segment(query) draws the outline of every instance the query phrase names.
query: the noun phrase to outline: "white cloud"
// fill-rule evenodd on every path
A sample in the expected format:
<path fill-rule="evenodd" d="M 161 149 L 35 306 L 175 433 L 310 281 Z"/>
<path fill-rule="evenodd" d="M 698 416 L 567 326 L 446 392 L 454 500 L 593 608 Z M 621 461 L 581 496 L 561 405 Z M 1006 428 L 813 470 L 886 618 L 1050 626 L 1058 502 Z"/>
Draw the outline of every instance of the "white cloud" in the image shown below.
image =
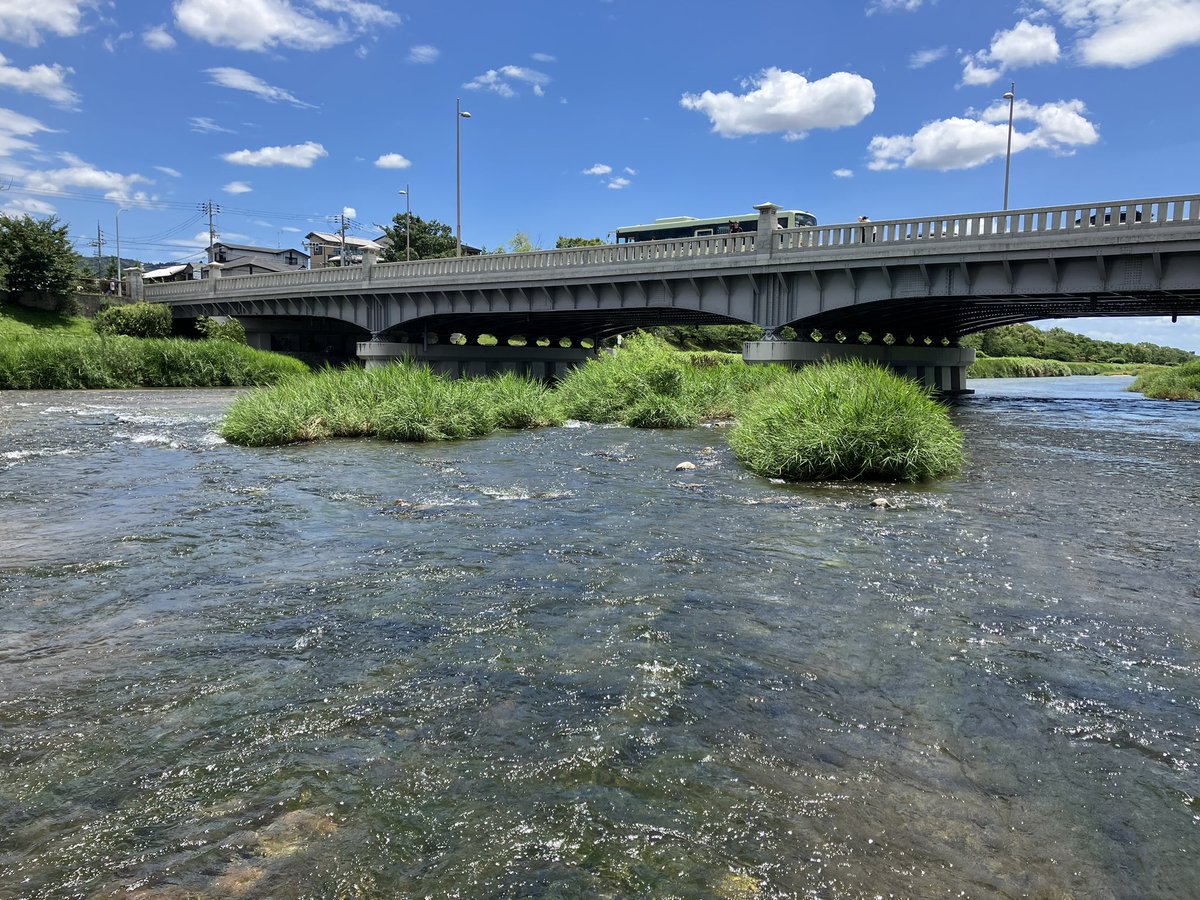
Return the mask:
<path fill-rule="evenodd" d="M 431 45 L 417 45 L 410 48 L 408 58 L 408 62 L 418 64 L 427 64 L 435 62 L 440 57 L 440 49 Z"/>
<path fill-rule="evenodd" d="M 852 178 L 854 174 L 853 170 L 845 168 L 840 168 L 833 170 L 832 174 L 837 178 Z"/>
<path fill-rule="evenodd" d="M 231 89 L 245 91 L 270 102 L 284 101 L 299 108 L 316 108 L 312 105 L 300 100 L 284 89 L 271 85 L 254 75 L 241 69 L 229 67 L 218 67 L 205 70 L 210 77 L 210 83 Z"/>
<path fill-rule="evenodd" d="M 608 182 L 607 187 L 610 189 L 618 190 L 626 188 L 632 183 L 629 179 L 619 176 L 613 178 Z"/>
<path fill-rule="evenodd" d="M 227 193 L 234 194 L 241 194 L 251 192 L 253 189 L 250 184 L 244 181 L 233 181 L 223 186 L 222 190 Z"/>
<path fill-rule="evenodd" d="M 588 175 L 605 175 L 610 174 L 613 170 L 611 166 L 603 163 L 598 163 L 586 169 L 582 170 L 581 174 Z"/>
<path fill-rule="evenodd" d="M 40 132 L 50 132 L 54 131 L 35 119 L 5 108 L 0 108 L 0 157 L 10 156 L 15 152 L 34 149 L 36 145 L 24 139 Z"/>
<path fill-rule="evenodd" d="M 118 34 L 106 36 L 101 44 L 109 53 L 115 53 L 119 45 L 125 41 L 133 37 L 133 32 L 122 32 Z"/>
<path fill-rule="evenodd" d="M 1077 31 L 1076 51 L 1083 64 L 1095 66 L 1137 67 L 1169 55 L 1185 47 L 1200 44 L 1200 3 L 1195 0 L 1042 0 L 1045 6 L 1060 16 L 1065 24 Z"/>
<path fill-rule="evenodd" d="M 885 12 L 900 11 L 911 12 L 920 8 L 923 4 L 923 0 L 874 0 L 867 6 L 867 15 L 872 15 L 876 12 Z"/>
<path fill-rule="evenodd" d="M 343 208 L 342 215 L 347 218 L 356 218 L 357 212 L 355 208 L 347 206 Z"/>
<path fill-rule="evenodd" d="M 182 173 L 174 168 L 163 166 L 154 166 L 155 169 L 169 176 L 177 178 L 182 177 Z"/>
<path fill-rule="evenodd" d="M 10 64 L 6 58 L 0 53 L 0 86 L 10 87 L 16 90 L 41 96 L 60 106 L 69 107 L 75 106 L 81 98 L 66 85 L 66 77 L 74 71 L 56 64 L 50 66 L 42 64 L 34 65 L 27 69 L 22 69 Z"/>
<path fill-rule="evenodd" d="M 225 154 L 221 157 L 226 161 L 234 164 L 260 167 L 287 166 L 302 168 L 310 168 L 316 160 L 328 156 L 328 153 L 320 143 L 310 141 L 302 144 L 283 146 L 269 146 L 254 150 L 245 149 Z"/>
<path fill-rule="evenodd" d="M 624 172 L 629 175 L 636 175 L 637 171 L 631 167 L 627 166 L 623 168 Z"/>
<path fill-rule="evenodd" d="M 543 63 L 551 63 L 556 61 L 556 57 L 547 53 L 539 52 L 531 53 L 531 58 L 535 61 Z"/>
<path fill-rule="evenodd" d="M 875 136 L 868 145 L 872 158 L 867 167 L 873 170 L 888 170 L 902 167 L 945 171 L 974 168 L 1006 154 L 1008 103 L 1001 101 L 973 118 L 953 117 L 928 123 L 912 135 Z M 1099 138 L 1096 128 L 1085 116 L 1086 110 L 1082 101 L 1070 100 L 1036 106 L 1020 100 L 1014 105 L 1014 121 L 1030 121 L 1034 127 L 1023 132 L 1014 126 L 1011 149 L 1014 154 L 1027 149 L 1045 149 L 1064 155 L 1072 154 L 1075 148 L 1096 143 Z"/>
<path fill-rule="evenodd" d="M 944 46 L 936 48 L 921 50 L 914 53 L 910 56 L 909 67 L 913 69 L 920 69 L 940 60 L 945 57 L 948 49 Z"/>
<path fill-rule="evenodd" d="M 165 50 L 173 48 L 176 44 L 175 38 L 166 30 L 166 26 L 162 24 L 148 28 L 143 32 L 142 39 L 146 47 L 155 50 Z"/>
<path fill-rule="evenodd" d="M 24 176 L 24 186 L 32 190 L 57 192 L 77 188 L 102 192 L 105 198 L 113 201 L 145 203 L 151 201 L 152 197 L 135 186 L 141 184 L 150 184 L 151 180 L 137 173 L 124 174 L 98 169 L 73 154 L 64 153 L 59 156 L 66 164 L 63 168 L 27 172 Z"/>
<path fill-rule="evenodd" d="M 284 232 L 295 233 L 304 233 L 304 229 L 288 226 L 280 226 L 279 230 Z"/>
<path fill-rule="evenodd" d="M 400 24 L 400 16 L 383 7 L 358 0 L 309 0 L 308 9 L 296 6 L 289 0 L 178 0 L 174 5 L 175 23 L 178 28 L 193 37 L 217 46 L 226 46 L 241 50 L 264 51 L 279 47 L 304 50 L 319 50 L 347 42 L 363 34 L 372 33 L 380 28 Z M 312 9 L 339 13 L 335 22 L 312 14 Z"/>
<path fill-rule="evenodd" d="M 398 153 L 390 153 L 379 156 L 373 164 L 377 167 L 385 169 L 404 169 L 409 168 L 412 164 L 410 160 Z"/>
<path fill-rule="evenodd" d="M 189 120 L 191 130 L 200 133 L 236 133 L 232 130 L 221 126 L 209 117 L 191 117 Z"/>
<path fill-rule="evenodd" d="M 790 133 L 800 136 L 815 128 L 834 129 L 859 123 L 874 110 L 875 92 L 872 83 L 862 76 L 845 72 L 836 72 L 813 82 L 801 75 L 771 67 L 742 85 L 749 91 L 742 95 L 706 91 L 698 95 L 685 93 L 679 104 L 685 108 L 706 113 L 713 125 L 713 131 L 725 137 L 781 132 Z"/>
<path fill-rule="evenodd" d="M 544 95 L 544 86 L 552 80 L 549 75 L 536 70 L 519 66 L 507 65 L 496 69 L 492 69 L 464 84 L 464 88 L 474 90 L 490 90 L 505 98 L 511 98 L 517 95 L 510 82 L 515 81 L 523 82 L 532 86 L 537 97 Z"/>
<path fill-rule="evenodd" d="M 1049 25 L 1035 24 L 1024 18 L 1008 31 L 998 31 L 994 34 L 989 49 L 966 55 L 962 58 L 964 68 L 962 84 L 967 85 L 983 85 L 992 83 L 1005 71 L 1046 63 L 1057 62 L 1061 53 L 1054 28 Z"/>
<path fill-rule="evenodd" d="M 359 0 L 309 0 L 312 6 L 318 9 L 343 15 L 349 15 L 355 26 L 361 32 L 376 28 L 399 26 L 403 19 L 397 14 L 379 5 Z"/>
<path fill-rule="evenodd" d="M 53 33 L 63 37 L 75 36 L 83 31 L 82 8 L 91 4 L 86 0 L 0 0 L 0 39 L 8 40 L 30 46 L 39 46 L 45 33 Z"/>
<path fill-rule="evenodd" d="M 54 214 L 57 210 L 54 205 L 42 199 L 31 197 L 11 197 L 5 194 L 0 194 L 6 201 L 0 208 L 0 214 L 19 217 L 24 215 L 47 216 Z"/>

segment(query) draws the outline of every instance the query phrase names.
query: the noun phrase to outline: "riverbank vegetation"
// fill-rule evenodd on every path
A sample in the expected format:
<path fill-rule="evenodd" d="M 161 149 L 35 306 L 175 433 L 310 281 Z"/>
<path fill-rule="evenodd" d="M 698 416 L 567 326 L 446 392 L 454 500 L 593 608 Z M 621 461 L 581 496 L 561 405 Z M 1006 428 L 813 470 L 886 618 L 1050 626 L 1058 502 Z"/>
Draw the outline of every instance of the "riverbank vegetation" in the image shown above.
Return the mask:
<path fill-rule="evenodd" d="M 966 336 L 962 339 L 963 346 L 973 347 L 980 353 L 989 357 L 1026 357 L 1074 362 L 1171 365 L 1180 365 L 1196 358 L 1194 354 L 1187 351 L 1146 342 L 1124 343 L 1097 340 L 1059 328 L 1043 330 L 1027 323 L 1001 326 Z"/>
<path fill-rule="evenodd" d="M 795 480 L 857 479 L 915 481 L 937 478 L 958 472 L 964 463 L 962 437 L 945 410 L 920 385 L 865 362 L 855 360 L 802 368 L 783 375 L 742 414 L 729 436 L 735 455 L 752 471 L 760 475 Z"/>
<path fill-rule="evenodd" d="M 42 390 L 153 387 L 203 387 L 271 384 L 286 376 L 307 372 L 307 366 L 298 360 L 225 341 L 199 341 L 180 339 L 140 339 L 128 337 L 36 335 L 0 343 L 0 389 L 29 389 Z"/>
<path fill-rule="evenodd" d="M 141 304 L 113 308 L 126 316 L 93 319 L 35 310 L 10 304 L 0 307 L 0 389 L 111 389 L 141 387 L 194 387 L 270 385 L 287 376 L 308 373 L 308 366 L 294 358 L 257 350 L 223 337 L 245 333 L 227 324 L 216 330 L 222 339 L 140 338 L 120 334 L 121 330 L 163 335 L 163 311 L 169 335 L 170 313 L 165 308 Z"/>
<path fill-rule="evenodd" d="M 1137 378 L 1130 389 L 1153 399 L 1168 400 L 1187 400 L 1200 401 L 1200 360 L 1176 367 L 1167 368 L 1145 373 Z"/>

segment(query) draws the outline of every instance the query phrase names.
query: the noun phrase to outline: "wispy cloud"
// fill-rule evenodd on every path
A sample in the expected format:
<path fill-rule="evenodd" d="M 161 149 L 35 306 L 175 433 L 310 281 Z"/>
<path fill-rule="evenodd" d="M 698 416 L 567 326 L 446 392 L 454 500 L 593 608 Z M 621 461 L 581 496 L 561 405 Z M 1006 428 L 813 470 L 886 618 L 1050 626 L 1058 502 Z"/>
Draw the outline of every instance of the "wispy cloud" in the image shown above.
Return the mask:
<path fill-rule="evenodd" d="M 54 132 L 52 129 L 35 119 L 5 108 L 0 108 L 0 157 L 10 156 L 15 152 L 35 149 L 36 145 L 27 138 L 40 132 Z"/>
<path fill-rule="evenodd" d="M 912 54 L 909 61 L 909 67 L 913 69 L 920 69 L 940 60 L 945 57 L 948 51 L 948 47 L 942 46 L 936 48 L 920 50 Z"/>
<path fill-rule="evenodd" d="M 556 57 L 546 53 L 536 52 L 531 54 L 531 59 L 538 62 L 545 63 L 551 63 L 556 62 Z"/>
<path fill-rule="evenodd" d="M 167 50 L 176 46 L 176 40 L 167 30 L 165 25 L 160 24 L 149 28 L 144 31 L 142 35 L 142 39 L 145 46 L 154 50 Z"/>
<path fill-rule="evenodd" d="M 507 65 L 496 69 L 492 69 L 463 84 L 464 89 L 492 91 L 507 99 L 517 96 L 511 82 L 520 82 L 531 86 L 534 94 L 538 96 L 544 96 L 544 86 L 551 81 L 550 76 L 537 70 L 521 66 Z"/>
<path fill-rule="evenodd" d="M 582 170 L 582 174 L 586 175 L 599 176 L 610 174 L 613 170 L 611 166 L 603 163 L 597 163 L 586 169 Z"/>
<path fill-rule="evenodd" d="M 611 179 L 607 184 L 608 189 L 618 190 L 626 188 L 632 183 L 629 179 L 619 176 L 618 176 Z"/>
<path fill-rule="evenodd" d="M 60 106 L 73 107 L 78 104 L 79 96 L 65 84 L 67 76 L 73 73 L 72 69 L 55 64 L 51 65 L 37 64 L 25 70 L 10 64 L 6 57 L 0 54 L 0 85 L 43 97 Z"/>
<path fill-rule="evenodd" d="M 282 146 L 268 146 L 255 150 L 245 149 L 225 154 L 221 158 L 232 164 L 259 167 L 285 166 L 310 169 L 318 159 L 328 156 L 328 151 L 319 143 L 310 141 L 302 144 Z"/>
<path fill-rule="evenodd" d="M 316 108 L 311 104 L 301 101 L 285 89 L 272 85 L 244 70 L 230 67 L 218 67 L 204 70 L 210 77 L 210 83 L 227 88 L 246 92 L 270 102 L 286 102 L 299 108 Z"/>
<path fill-rule="evenodd" d="M 833 170 L 832 174 L 837 178 L 852 178 L 854 174 L 853 170 L 846 168 L 840 168 Z"/>
<path fill-rule="evenodd" d="M 308 0 L 308 9 L 299 7 L 289 0 L 177 0 L 173 6 L 176 27 L 194 38 L 215 45 L 250 51 L 267 51 L 279 47 L 302 50 L 320 50 L 346 43 L 364 34 L 372 34 L 382 28 L 400 24 L 402 17 L 384 7 L 359 0 Z M 336 13 L 336 20 L 332 21 L 314 14 L 314 10 Z"/>
<path fill-rule="evenodd" d="M 431 45 L 419 45 L 411 47 L 407 58 L 409 63 L 422 64 L 429 64 L 434 62 L 440 57 L 440 52 L 438 48 Z"/>
<path fill-rule="evenodd" d="M 191 131 L 202 133 L 236 133 L 231 129 L 225 128 L 216 123 L 213 119 L 206 117 L 190 117 L 189 122 Z"/>
<path fill-rule="evenodd" d="M 169 176 L 177 178 L 182 177 L 182 173 L 174 168 L 163 166 L 154 166 L 155 169 Z"/>
<path fill-rule="evenodd" d="M 232 181 L 223 186 L 222 190 L 227 193 L 237 195 L 251 192 L 253 189 L 250 184 L 244 181 Z"/>

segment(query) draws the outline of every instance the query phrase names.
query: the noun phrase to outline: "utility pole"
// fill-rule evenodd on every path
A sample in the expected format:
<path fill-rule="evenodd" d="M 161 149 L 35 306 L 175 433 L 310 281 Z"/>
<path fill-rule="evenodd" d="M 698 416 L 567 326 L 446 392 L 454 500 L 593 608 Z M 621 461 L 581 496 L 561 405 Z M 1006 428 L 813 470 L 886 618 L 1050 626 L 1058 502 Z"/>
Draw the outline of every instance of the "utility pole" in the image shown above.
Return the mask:
<path fill-rule="evenodd" d="M 99 220 L 97 226 L 96 238 L 88 243 L 96 248 L 96 275 L 98 284 L 101 278 L 102 250 L 104 242 Z"/>
<path fill-rule="evenodd" d="M 216 233 L 214 225 L 214 215 L 219 214 L 221 210 L 219 205 L 210 200 L 199 204 L 197 209 L 208 214 L 208 219 L 209 243 L 208 250 L 208 262 L 213 262 L 213 247 L 216 237 Z"/>

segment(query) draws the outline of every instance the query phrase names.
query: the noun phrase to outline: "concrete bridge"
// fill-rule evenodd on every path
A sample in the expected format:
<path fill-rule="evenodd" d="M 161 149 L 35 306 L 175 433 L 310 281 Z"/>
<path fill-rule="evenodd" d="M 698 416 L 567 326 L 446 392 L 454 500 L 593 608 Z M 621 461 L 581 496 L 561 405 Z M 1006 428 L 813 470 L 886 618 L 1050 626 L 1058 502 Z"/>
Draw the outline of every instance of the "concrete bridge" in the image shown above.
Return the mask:
<path fill-rule="evenodd" d="M 177 320 L 217 314 L 238 316 L 256 347 L 356 355 L 370 363 L 401 357 L 419 358 L 457 374 L 516 367 L 540 376 L 553 376 L 592 352 L 601 340 L 639 327 L 662 324 L 758 324 L 768 331 L 764 340 L 745 344 L 745 359 L 799 364 L 835 355 L 872 357 L 947 392 L 962 390 L 975 351 L 957 346 L 961 336 L 993 326 L 1049 318 L 1200 314 L 1200 194 L 776 230 L 773 204 L 761 204 L 758 232 L 582 248 L 380 264 L 368 259 L 358 266 L 143 286 L 144 299 L 170 305 Z M 785 325 L 797 330 L 799 341 L 778 339 Z M 478 344 L 480 334 L 498 338 L 496 347 Z"/>

